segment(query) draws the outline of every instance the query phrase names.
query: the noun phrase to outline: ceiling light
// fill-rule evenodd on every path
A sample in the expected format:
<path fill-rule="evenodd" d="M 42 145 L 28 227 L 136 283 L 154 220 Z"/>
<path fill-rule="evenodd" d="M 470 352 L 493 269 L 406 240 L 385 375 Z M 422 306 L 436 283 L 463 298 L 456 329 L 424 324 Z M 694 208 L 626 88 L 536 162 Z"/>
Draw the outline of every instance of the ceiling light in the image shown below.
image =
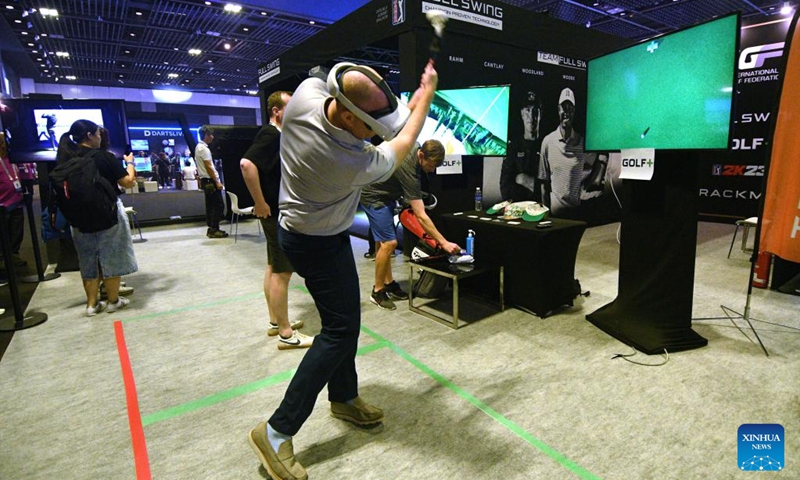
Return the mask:
<path fill-rule="evenodd" d="M 57 51 L 56 54 L 57 57 L 68 57 L 71 55 L 67 52 Z"/>
<path fill-rule="evenodd" d="M 267 16 L 267 13 L 265 12 L 261 12 L 262 17 L 263 16 Z"/>
<path fill-rule="evenodd" d="M 54 17 L 58 17 L 59 15 L 58 11 L 55 9 L 44 8 L 40 8 L 39 11 L 42 16 L 45 17 L 49 16 Z"/>
<path fill-rule="evenodd" d="M 204 2 L 206 6 L 211 6 L 211 2 L 207 1 Z"/>
<path fill-rule="evenodd" d="M 249 30 L 249 28 L 245 27 L 243 27 L 243 31 L 248 32 Z"/>
<path fill-rule="evenodd" d="M 15 8 L 11 5 L 6 5 L 6 8 L 12 10 Z"/>
<path fill-rule="evenodd" d="M 310 20 L 309 23 L 309 24 L 314 25 L 315 25 L 316 22 L 314 20 Z"/>
<path fill-rule="evenodd" d="M 76 80 L 77 78 L 76 76 L 68 75 L 70 76 L 66 76 L 65 79 L 70 80 Z"/>
<path fill-rule="evenodd" d="M 224 10 L 227 12 L 235 13 L 239 13 L 242 9 L 241 5 L 229 3 L 225 5 Z"/>
<path fill-rule="evenodd" d="M 35 46 L 35 44 L 33 43 L 28 43 L 27 45 L 31 47 Z"/>
<path fill-rule="evenodd" d="M 179 75 L 175 73 L 170 73 L 169 75 L 168 73 L 168 78 L 177 78 Z"/>
<path fill-rule="evenodd" d="M 793 10 L 789 2 L 784 2 L 784 4 L 780 11 L 781 15 L 789 15 L 791 14 Z"/>
<path fill-rule="evenodd" d="M 18 19 L 17 18 L 14 22 L 18 24 L 21 24 L 22 22 L 22 21 Z"/>
<path fill-rule="evenodd" d="M 231 48 L 231 47 L 230 43 L 226 42 L 223 46 L 225 50 L 230 50 Z"/>
<path fill-rule="evenodd" d="M 201 50 L 194 48 L 193 49 L 189 49 L 188 52 L 191 55 L 199 55 L 203 52 Z"/>
<path fill-rule="evenodd" d="M 135 33 L 131 32 L 129 35 L 133 37 L 135 37 Z"/>
<path fill-rule="evenodd" d="M 142 16 L 144 14 L 140 11 L 138 11 L 134 13 L 138 16 Z"/>
<path fill-rule="evenodd" d="M 24 35 L 28 35 L 28 32 L 24 31 L 22 31 L 21 34 Z"/>

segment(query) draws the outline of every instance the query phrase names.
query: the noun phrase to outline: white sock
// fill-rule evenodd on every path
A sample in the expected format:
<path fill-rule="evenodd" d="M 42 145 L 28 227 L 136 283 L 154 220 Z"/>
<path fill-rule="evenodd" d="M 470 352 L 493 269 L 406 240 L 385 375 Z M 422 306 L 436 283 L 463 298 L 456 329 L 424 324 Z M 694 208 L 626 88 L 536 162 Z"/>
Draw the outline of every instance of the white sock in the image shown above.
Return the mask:
<path fill-rule="evenodd" d="M 286 441 L 291 440 L 293 436 L 286 435 L 276 431 L 271 427 L 268 423 L 266 428 L 267 432 L 267 436 L 271 446 L 276 453 L 278 452 L 280 445 Z"/>

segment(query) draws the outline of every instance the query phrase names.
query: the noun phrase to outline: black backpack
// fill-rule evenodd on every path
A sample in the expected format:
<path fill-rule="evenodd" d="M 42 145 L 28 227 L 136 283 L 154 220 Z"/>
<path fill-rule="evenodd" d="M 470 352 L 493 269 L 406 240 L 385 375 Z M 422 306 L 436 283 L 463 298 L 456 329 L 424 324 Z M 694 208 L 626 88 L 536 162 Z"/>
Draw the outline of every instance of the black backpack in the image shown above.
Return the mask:
<path fill-rule="evenodd" d="M 49 175 L 52 186 L 52 195 L 58 208 L 72 225 L 84 233 L 92 233 L 108 229 L 117 224 L 117 191 L 111 183 L 100 174 L 94 157 L 101 151 L 93 150 L 82 156 L 75 157 L 57 165 Z"/>

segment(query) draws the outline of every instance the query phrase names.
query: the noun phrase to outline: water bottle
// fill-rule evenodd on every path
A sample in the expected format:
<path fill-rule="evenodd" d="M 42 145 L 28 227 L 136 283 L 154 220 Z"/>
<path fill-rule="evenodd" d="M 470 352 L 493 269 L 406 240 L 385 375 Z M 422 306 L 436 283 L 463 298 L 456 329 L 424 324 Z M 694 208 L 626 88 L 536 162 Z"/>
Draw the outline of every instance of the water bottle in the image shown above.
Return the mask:
<path fill-rule="evenodd" d="M 474 241 L 475 233 L 471 228 L 468 232 L 466 239 L 466 253 L 469 255 L 474 256 Z"/>
<path fill-rule="evenodd" d="M 481 211 L 482 209 L 482 195 L 480 187 L 477 187 L 475 193 L 475 210 L 477 211 Z"/>

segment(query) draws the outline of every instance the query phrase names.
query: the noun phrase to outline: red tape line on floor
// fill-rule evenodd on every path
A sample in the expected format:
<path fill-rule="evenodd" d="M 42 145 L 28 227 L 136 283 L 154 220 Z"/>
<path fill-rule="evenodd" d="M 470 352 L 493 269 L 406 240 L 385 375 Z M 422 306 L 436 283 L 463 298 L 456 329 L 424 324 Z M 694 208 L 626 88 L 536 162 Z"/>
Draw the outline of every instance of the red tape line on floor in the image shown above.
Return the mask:
<path fill-rule="evenodd" d="M 119 355 L 126 397 L 128 415 L 133 449 L 137 480 L 151 480 L 151 474 L 146 444 L 133 374 L 121 322 L 117 320 L 114 324 L 116 342 Z"/>

